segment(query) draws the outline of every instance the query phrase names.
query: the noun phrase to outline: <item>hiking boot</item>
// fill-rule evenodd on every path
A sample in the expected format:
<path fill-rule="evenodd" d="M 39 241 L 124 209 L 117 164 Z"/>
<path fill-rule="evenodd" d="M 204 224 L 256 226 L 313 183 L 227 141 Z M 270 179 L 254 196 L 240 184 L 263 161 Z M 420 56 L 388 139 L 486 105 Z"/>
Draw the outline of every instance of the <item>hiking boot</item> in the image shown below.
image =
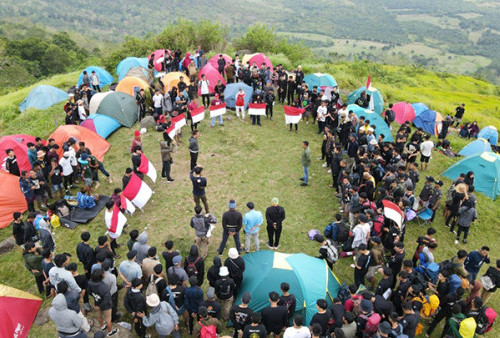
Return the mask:
<path fill-rule="evenodd" d="M 304 177 L 300 177 L 302 178 L 299 178 L 299 180 L 304 181 Z"/>
<path fill-rule="evenodd" d="M 304 182 L 303 182 L 299 185 L 302 186 L 308 186 L 308 184 Z"/>
<path fill-rule="evenodd" d="M 107 334 L 107 336 L 113 336 L 119 332 L 119 330 L 117 329 L 113 329 L 112 331 Z"/>

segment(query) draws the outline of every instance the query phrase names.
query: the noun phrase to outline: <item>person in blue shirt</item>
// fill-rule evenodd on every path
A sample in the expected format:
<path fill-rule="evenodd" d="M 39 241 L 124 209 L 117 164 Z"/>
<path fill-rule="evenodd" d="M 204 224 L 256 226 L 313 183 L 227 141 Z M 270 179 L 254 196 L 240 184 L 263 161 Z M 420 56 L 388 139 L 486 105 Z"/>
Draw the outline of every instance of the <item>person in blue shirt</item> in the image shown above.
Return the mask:
<path fill-rule="evenodd" d="M 488 246 L 484 246 L 479 250 L 471 251 L 468 255 L 465 261 L 464 265 L 466 270 L 469 274 L 468 278 L 471 283 L 476 279 L 479 272 L 481 268 L 483 263 L 490 264 L 489 252 L 490 250 Z"/>
<path fill-rule="evenodd" d="M 35 164 L 38 160 L 37 155 L 37 151 L 35 148 L 35 144 L 31 142 L 29 142 L 27 143 L 28 151 L 28 159 L 30 163 L 32 168 L 36 165 Z"/>
<path fill-rule="evenodd" d="M 245 249 L 246 253 L 249 253 L 251 248 L 251 239 L 253 236 L 254 242 L 255 250 L 258 251 L 260 250 L 259 237 L 259 229 L 263 222 L 263 216 L 261 212 L 254 210 L 254 202 L 248 202 L 247 206 L 249 210 L 243 217 L 243 223 L 245 235 Z"/>

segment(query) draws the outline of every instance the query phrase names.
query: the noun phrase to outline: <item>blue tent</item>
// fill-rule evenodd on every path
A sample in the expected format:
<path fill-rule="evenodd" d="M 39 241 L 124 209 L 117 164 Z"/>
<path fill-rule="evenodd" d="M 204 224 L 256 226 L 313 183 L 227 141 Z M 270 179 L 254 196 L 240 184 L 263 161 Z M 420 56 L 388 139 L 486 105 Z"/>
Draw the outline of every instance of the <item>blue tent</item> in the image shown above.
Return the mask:
<path fill-rule="evenodd" d="M 421 103 L 414 103 L 412 104 L 411 104 L 415 112 L 415 116 L 417 116 L 423 112 L 429 109 L 425 104 Z"/>
<path fill-rule="evenodd" d="M 53 105 L 68 99 L 68 94 L 62 90 L 58 88 L 48 85 L 39 85 L 30 91 L 27 97 L 18 106 L 20 111 L 23 112 L 29 108 L 35 108 L 41 110 L 46 109 Z"/>
<path fill-rule="evenodd" d="M 380 134 L 384 134 L 384 142 L 393 142 L 393 137 L 389 128 L 382 117 L 375 112 L 363 108 L 354 104 L 352 104 L 347 107 L 348 111 L 353 111 L 357 117 L 364 116 L 366 120 L 370 120 L 370 125 L 376 126 L 374 134 L 377 136 Z"/>
<path fill-rule="evenodd" d="M 307 84 L 310 90 L 315 86 L 319 88 L 324 87 L 334 87 L 338 86 L 336 81 L 331 75 L 322 73 L 314 73 L 306 76 L 305 76 L 304 80 Z"/>
<path fill-rule="evenodd" d="M 122 125 L 111 117 L 101 114 L 92 114 L 80 124 L 81 126 L 93 131 L 105 139 L 112 133 Z"/>
<path fill-rule="evenodd" d="M 348 96 L 348 104 L 355 104 L 356 100 L 361 96 L 362 92 L 366 92 L 368 96 L 369 95 L 373 97 L 373 100 L 374 110 L 378 115 L 382 114 L 383 110 L 384 103 L 383 98 L 381 94 L 377 89 L 372 87 L 371 85 L 369 89 L 368 89 L 364 86 L 359 88 L 353 92 Z"/>
<path fill-rule="evenodd" d="M 435 132 L 436 112 L 432 110 L 428 109 L 415 116 L 413 123 L 417 128 L 421 128 L 427 133 L 428 133 L 434 136 Z"/>
<path fill-rule="evenodd" d="M 96 66 L 92 66 L 85 68 L 85 69 L 90 77 L 92 71 L 95 71 L 98 76 L 100 80 L 100 86 L 101 88 L 114 82 L 114 79 L 112 75 L 104 69 L 100 67 Z M 78 87 L 82 84 L 83 80 L 83 70 L 82 72 L 79 76 L 77 85 Z"/>
<path fill-rule="evenodd" d="M 116 69 L 116 73 L 119 78 L 119 82 L 124 77 L 125 77 L 127 73 L 131 68 L 136 67 L 142 67 L 146 69 L 148 69 L 148 58 L 126 57 L 128 58 L 123 59 L 118 65 Z"/>
<path fill-rule="evenodd" d="M 473 141 L 460 150 L 461 151 L 457 154 L 463 156 L 470 156 L 478 153 L 489 152 L 491 151 L 491 147 L 487 139 L 479 138 L 478 139 Z"/>
<path fill-rule="evenodd" d="M 235 108 L 235 106 L 236 96 L 240 88 L 243 88 L 243 90 L 245 94 L 245 108 L 247 108 L 249 103 L 250 103 L 252 98 L 253 92 L 253 88 L 243 83 L 230 83 L 232 84 L 227 84 L 226 88 L 224 91 L 224 95 L 226 106 L 229 108 Z"/>
<path fill-rule="evenodd" d="M 483 128 L 482 128 L 478 134 L 477 137 L 479 138 L 483 138 L 489 141 L 491 145 L 496 146 L 496 145 L 498 141 L 498 131 L 496 127 L 492 126 L 487 126 Z"/>
<path fill-rule="evenodd" d="M 453 180 L 457 179 L 461 173 L 466 173 L 470 171 L 474 173 L 475 180 L 474 181 L 475 190 L 483 193 L 490 198 L 494 200 L 498 196 L 500 195 L 500 157 L 498 154 L 491 152 L 484 152 L 469 156 L 456 163 L 447 169 L 442 175 Z"/>

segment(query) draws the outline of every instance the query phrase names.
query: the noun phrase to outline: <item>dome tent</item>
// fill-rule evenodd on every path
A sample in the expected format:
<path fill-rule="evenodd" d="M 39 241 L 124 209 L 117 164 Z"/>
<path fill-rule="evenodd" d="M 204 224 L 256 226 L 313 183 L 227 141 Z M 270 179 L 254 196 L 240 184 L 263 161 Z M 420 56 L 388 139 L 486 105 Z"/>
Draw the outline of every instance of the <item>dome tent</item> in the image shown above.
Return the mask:
<path fill-rule="evenodd" d="M 4 136 L 0 138 L 0 161 L 3 170 L 5 163 L 5 159 L 7 158 L 6 149 L 12 149 L 16 156 L 18 164 L 20 170 L 25 170 L 29 171 L 31 169 L 31 165 L 28 158 L 28 150 L 27 143 L 31 142 L 35 144 L 35 137 L 29 135 L 21 134 L 13 135 Z"/>
<path fill-rule="evenodd" d="M 434 135 L 436 131 L 435 124 L 436 126 L 436 120 L 437 114 L 434 110 L 428 109 L 427 109 L 416 116 L 413 122 L 414 124 L 417 128 L 421 128 L 427 133 Z"/>
<path fill-rule="evenodd" d="M 384 134 L 384 142 L 393 142 L 393 137 L 389 128 L 381 116 L 376 113 L 370 110 L 366 109 L 354 104 L 350 104 L 352 105 L 348 105 L 347 110 L 350 111 L 352 110 L 358 118 L 364 116 L 366 120 L 370 120 L 370 125 L 374 125 L 376 128 L 374 133 L 377 137 L 380 134 Z"/>
<path fill-rule="evenodd" d="M 109 92 L 94 94 L 89 105 L 89 109 L 91 116 L 96 113 L 106 115 L 112 118 L 124 126 L 130 128 L 138 120 L 138 108 L 134 97 L 119 91 L 107 91 Z"/>
<path fill-rule="evenodd" d="M 481 129 L 477 136 L 479 138 L 483 138 L 489 141 L 491 145 L 496 146 L 496 145 L 498 141 L 498 131 L 496 127 L 492 126 L 486 126 Z"/>
<path fill-rule="evenodd" d="M 217 71 L 218 68 L 218 63 L 219 55 L 221 55 L 221 54 L 217 54 L 208 60 L 207 64 L 209 64 L 213 66 Z M 232 59 L 229 55 L 225 54 L 222 54 L 223 56 L 223 58 L 226 62 L 226 66 L 230 63 L 232 63 Z"/>
<path fill-rule="evenodd" d="M 84 127 L 94 132 L 100 136 L 105 139 L 112 133 L 121 126 L 115 119 L 106 115 L 100 114 L 92 114 L 79 125 Z"/>
<path fill-rule="evenodd" d="M 425 104 L 421 103 L 414 103 L 412 104 L 411 104 L 413 108 L 415 113 L 415 117 L 422 113 L 422 112 L 427 110 L 429 109 Z"/>
<path fill-rule="evenodd" d="M 149 84 L 143 80 L 139 78 L 131 76 L 126 76 L 128 77 L 123 78 L 118 84 L 115 89 L 116 92 L 121 92 L 127 94 L 135 99 L 136 93 L 136 88 L 144 89 L 145 91 L 149 88 Z"/>
<path fill-rule="evenodd" d="M 181 72 L 170 72 L 166 74 L 161 78 L 161 80 L 164 85 L 165 91 L 170 91 L 174 86 L 177 87 L 180 80 L 180 77 L 183 77 L 183 81 L 185 82 L 186 86 L 189 86 L 191 82 L 190 82 L 189 78 L 185 73 Z"/>
<path fill-rule="evenodd" d="M 9 193 L 4 193 L 0 194 L 0 229 L 8 226 L 13 220 L 13 212 L 20 212 L 22 213 L 27 210 L 27 204 L 23 194 L 20 189 L 19 182 L 19 177 L 10 174 L 2 171 L 0 171 L 0 191 Z"/>
<path fill-rule="evenodd" d="M 403 123 L 407 121 L 412 122 L 415 118 L 415 111 L 412 105 L 408 103 L 404 102 L 399 102 L 395 104 L 394 103 L 392 110 L 394 111 L 395 115 L 395 120 L 398 124 L 402 125 Z"/>
<path fill-rule="evenodd" d="M 304 77 L 304 80 L 308 86 L 311 91 L 315 85 L 319 88 L 317 89 L 321 89 L 324 87 L 334 87 L 338 86 L 336 81 L 331 75 L 322 73 L 314 73 L 308 75 Z"/>
<path fill-rule="evenodd" d="M 348 104 L 355 104 L 356 100 L 360 97 L 363 92 L 366 92 L 368 96 L 369 94 L 371 100 L 373 97 L 373 102 L 374 110 L 378 115 L 382 114 L 383 110 L 384 103 L 383 98 L 379 90 L 371 86 L 367 89 L 366 86 L 364 86 L 359 88 L 350 94 L 349 93 L 348 100 Z"/>
<path fill-rule="evenodd" d="M 251 67 L 255 63 L 259 69 L 264 62 L 268 68 L 269 67 L 270 67 L 270 71 L 273 72 L 273 66 L 270 60 L 265 54 L 261 53 L 257 53 L 253 54 L 245 54 L 242 60 L 242 64 L 243 66 L 247 64 L 248 61 Z"/>
<path fill-rule="evenodd" d="M 442 175 L 453 180 L 457 179 L 460 174 L 472 171 L 475 177 L 475 190 L 481 192 L 490 198 L 494 200 L 500 193 L 500 156 L 492 152 L 484 152 L 469 156 L 449 167 Z"/>
<path fill-rule="evenodd" d="M 245 94 L 245 110 L 252 99 L 253 92 L 253 88 L 243 83 L 232 83 L 227 85 L 224 94 L 225 103 L 228 108 L 235 108 L 236 97 L 238 92 L 241 87 Z"/>
<path fill-rule="evenodd" d="M 113 83 L 114 79 L 112 75 L 104 69 L 100 67 L 96 66 L 91 66 L 86 68 L 83 70 L 88 72 L 89 78 L 93 70 L 94 71 L 95 71 L 98 76 L 100 81 L 100 85 L 101 89 L 105 86 Z M 82 71 L 79 76 L 77 86 L 78 88 L 83 82 L 83 71 Z"/>
<path fill-rule="evenodd" d="M 491 151 L 491 146 L 487 140 L 482 138 L 479 138 L 471 142 L 463 148 L 462 148 L 458 154 L 458 155 L 465 156 L 470 156 L 478 153 L 489 152 Z"/>
<path fill-rule="evenodd" d="M 201 80 L 201 75 L 205 75 L 206 80 L 210 81 L 209 82 L 209 93 L 213 93 L 218 81 L 221 80 L 224 85 L 226 85 L 226 81 L 224 77 L 219 73 L 216 67 L 215 67 L 211 64 L 207 64 L 199 71 L 198 76 L 198 80 Z M 198 86 L 198 95 L 201 95 L 201 86 Z"/>
<path fill-rule="evenodd" d="M 154 69 L 159 72 L 161 72 L 163 67 L 163 65 L 162 64 L 165 58 L 165 51 L 164 49 L 160 49 L 153 52 L 148 56 L 148 64 L 152 58 L 153 59 Z"/>
<path fill-rule="evenodd" d="M 297 304 L 295 312 L 304 316 L 304 324 L 308 326 L 313 315 L 317 312 L 316 305 L 317 299 L 325 299 L 331 305 L 340 288 L 339 282 L 324 260 L 309 256 L 302 253 L 296 254 L 287 254 L 266 250 L 243 255 L 246 269 L 236 302 L 241 304 L 241 298 L 244 292 L 249 292 L 252 296 L 251 306 L 253 311 L 258 312 L 269 305 L 269 291 L 279 290 L 281 282 L 286 281 L 290 284 L 290 292 L 296 296 Z"/>
<path fill-rule="evenodd" d="M 67 100 L 69 97 L 67 93 L 60 89 L 52 86 L 46 85 L 39 85 L 31 90 L 27 97 L 19 104 L 19 110 L 22 112 L 29 108 L 33 108 L 41 110 L 44 110 L 60 102 Z"/>
<path fill-rule="evenodd" d="M 136 67 L 141 67 L 147 70 L 148 68 L 148 59 L 146 58 L 128 57 L 119 62 L 118 66 L 117 64 L 116 73 L 118 76 L 120 81 L 124 78 L 130 69 Z"/>
<path fill-rule="evenodd" d="M 76 144 L 81 141 L 85 142 L 86 146 L 92 151 L 92 153 L 98 160 L 103 161 L 105 153 L 109 150 L 110 145 L 105 139 L 98 135 L 94 132 L 86 128 L 81 126 L 71 125 L 61 125 L 51 134 L 49 138 L 53 138 L 58 146 L 59 144 L 59 148 L 56 153 L 61 157 L 63 153 L 62 145 L 71 138 L 75 139 L 77 141 Z"/>

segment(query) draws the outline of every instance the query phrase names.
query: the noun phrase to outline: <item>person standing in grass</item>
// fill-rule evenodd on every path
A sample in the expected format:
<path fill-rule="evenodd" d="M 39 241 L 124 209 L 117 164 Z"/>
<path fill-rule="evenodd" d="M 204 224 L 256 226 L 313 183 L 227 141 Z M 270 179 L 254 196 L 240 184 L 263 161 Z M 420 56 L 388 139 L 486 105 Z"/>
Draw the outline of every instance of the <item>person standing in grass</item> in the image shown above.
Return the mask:
<path fill-rule="evenodd" d="M 426 170 L 428 166 L 432 153 L 432 149 L 434 148 L 434 142 L 430 139 L 430 135 L 428 134 L 424 136 L 425 141 L 420 144 L 420 148 L 421 158 L 420 160 L 421 164 L 421 170 Z"/>
<path fill-rule="evenodd" d="M 251 243 L 252 236 L 254 240 L 255 251 L 260 251 L 259 234 L 259 229 L 263 222 L 263 217 L 261 212 L 254 209 L 254 202 L 248 202 L 247 205 L 249 211 L 244 215 L 243 222 L 246 242 L 245 240 L 245 249 L 246 253 L 250 253 Z"/>
<path fill-rule="evenodd" d="M 268 239 L 267 246 L 271 249 L 278 249 L 279 245 L 280 238 L 282 230 L 282 224 L 286 216 L 284 208 L 278 204 L 279 202 L 278 198 L 274 197 L 272 200 L 272 205 L 266 209 L 266 215 L 267 227 Z"/>
<path fill-rule="evenodd" d="M 235 210 L 236 208 L 236 202 L 232 198 L 229 202 L 229 210 L 224 213 L 222 219 L 223 235 L 222 240 L 219 247 L 217 251 L 219 255 L 222 255 L 229 237 L 230 236 L 234 238 L 235 243 L 238 254 L 241 252 L 241 245 L 239 235 L 239 231 L 241 230 L 243 222 L 243 218 L 240 212 Z"/>
<path fill-rule="evenodd" d="M 210 228 L 210 219 L 202 214 L 202 209 L 203 210 L 201 206 L 195 206 L 194 210 L 196 215 L 191 218 L 190 226 L 195 230 L 196 239 L 195 237 L 195 244 L 199 249 L 201 253 L 202 258 L 204 259 L 207 257 L 208 253 L 209 237 L 208 239 L 207 234 Z"/>
<path fill-rule="evenodd" d="M 190 168 L 191 172 L 197 165 L 197 162 L 199 151 L 198 136 L 199 138 L 200 133 L 198 130 L 194 130 L 190 139 L 189 140 L 190 163 Z"/>
<path fill-rule="evenodd" d="M 303 177 L 299 179 L 303 182 L 299 185 L 303 186 L 307 186 L 308 185 L 309 173 L 309 167 L 311 163 L 311 156 L 309 146 L 309 142 L 307 141 L 303 141 L 302 144 L 303 152 L 302 150 L 301 162 L 303 169 Z"/>
<path fill-rule="evenodd" d="M 193 198 L 196 206 L 200 206 L 200 201 L 203 202 L 204 207 L 206 213 L 209 213 L 209 207 L 207 201 L 205 190 L 207 183 L 207 179 L 201 176 L 203 169 L 202 167 L 195 167 L 191 172 L 190 176 L 193 186 Z"/>

